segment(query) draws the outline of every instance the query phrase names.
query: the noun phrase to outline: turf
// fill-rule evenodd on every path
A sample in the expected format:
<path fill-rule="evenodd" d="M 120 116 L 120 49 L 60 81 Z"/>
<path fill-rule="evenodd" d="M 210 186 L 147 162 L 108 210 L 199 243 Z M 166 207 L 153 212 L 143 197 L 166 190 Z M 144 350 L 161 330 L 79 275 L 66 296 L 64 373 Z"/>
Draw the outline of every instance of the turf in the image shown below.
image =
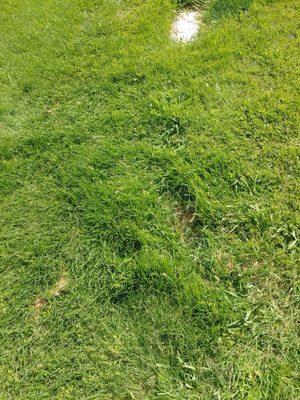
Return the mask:
<path fill-rule="evenodd" d="M 186 45 L 173 43 L 168 35 L 177 5 L 169 0 L 42 0 L 2 0 L 0 10 L 0 216 L 0 399 L 83 399 L 290 400 L 299 398 L 299 338 L 298 334 L 299 276 L 298 261 L 299 193 L 298 109 L 299 91 L 299 44 L 297 26 L 300 5 L 297 0 L 276 0 L 232 1 L 230 10 L 223 1 L 205 2 L 206 23 L 195 41 Z"/>

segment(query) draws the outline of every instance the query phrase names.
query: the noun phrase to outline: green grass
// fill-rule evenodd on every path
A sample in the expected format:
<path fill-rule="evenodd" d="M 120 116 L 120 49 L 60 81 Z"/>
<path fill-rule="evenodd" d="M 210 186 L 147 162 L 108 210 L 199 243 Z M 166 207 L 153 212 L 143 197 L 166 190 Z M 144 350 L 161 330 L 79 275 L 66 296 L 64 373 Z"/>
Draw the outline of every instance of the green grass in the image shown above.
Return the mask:
<path fill-rule="evenodd" d="M 190 7 L 202 10 L 205 10 L 206 19 L 216 20 L 222 17 L 229 15 L 235 15 L 248 10 L 253 0 L 176 0 L 177 7 Z M 270 3 L 274 0 L 269 0 Z"/>
<path fill-rule="evenodd" d="M 232 15 L 248 10 L 253 0 L 212 0 L 212 2 L 209 8 L 212 18 L 217 19 L 225 15 L 230 14 Z"/>
<path fill-rule="evenodd" d="M 297 327 L 299 298 L 298 242 L 299 212 L 299 154 L 297 144 L 299 81 L 297 17 L 300 3 L 295 0 L 254 0 L 246 13 L 240 13 L 243 7 L 228 14 L 222 1 L 206 4 L 208 15 L 214 9 L 224 17 L 204 27 L 194 42 L 186 45 L 173 43 L 168 36 L 177 5 L 169 0 L 64 0 L 2 0 L 0 10 L 0 216 L 0 400 L 80 399 L 273 400 L 298 399 L 299 344 Z"/>

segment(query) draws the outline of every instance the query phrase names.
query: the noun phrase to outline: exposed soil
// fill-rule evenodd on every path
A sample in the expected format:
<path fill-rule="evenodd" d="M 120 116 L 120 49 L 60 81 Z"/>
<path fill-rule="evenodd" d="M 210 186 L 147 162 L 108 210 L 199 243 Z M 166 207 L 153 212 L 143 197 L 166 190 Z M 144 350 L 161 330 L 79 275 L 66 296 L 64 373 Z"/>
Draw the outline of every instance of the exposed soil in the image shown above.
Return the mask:
<path fill-rule="evenodd" d="M 201 19 L 201 15 L 199 11 L 193 10 L 184 10 L 179 13 L 176 18 L 172 26 L 171 33 L 171 38 L 176 41 L 188 42 L 194 39 L 196 35 L 199 30 Z"/>

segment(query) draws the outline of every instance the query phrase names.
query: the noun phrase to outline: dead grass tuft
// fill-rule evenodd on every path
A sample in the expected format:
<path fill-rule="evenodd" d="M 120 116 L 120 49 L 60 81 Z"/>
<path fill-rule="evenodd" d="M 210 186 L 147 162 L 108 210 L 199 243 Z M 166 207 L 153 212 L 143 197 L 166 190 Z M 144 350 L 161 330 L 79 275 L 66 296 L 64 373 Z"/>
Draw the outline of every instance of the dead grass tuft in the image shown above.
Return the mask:
<path fill-rule="evenodd" d="M 47 303 L 47 301 L 43 298 L 37 298 L 33 306 L 35 309 L 39 309 L 46 305 Z"/>
<path fill-rule="evenodd" d="M 51 289 L 49 293 L 52 296 L 60 296 L 63 291 L 66 290 L 66 289 L 68 285 L 68 280 L 65 274 L 60 277 L 60 278 L 56 283 Z"/>

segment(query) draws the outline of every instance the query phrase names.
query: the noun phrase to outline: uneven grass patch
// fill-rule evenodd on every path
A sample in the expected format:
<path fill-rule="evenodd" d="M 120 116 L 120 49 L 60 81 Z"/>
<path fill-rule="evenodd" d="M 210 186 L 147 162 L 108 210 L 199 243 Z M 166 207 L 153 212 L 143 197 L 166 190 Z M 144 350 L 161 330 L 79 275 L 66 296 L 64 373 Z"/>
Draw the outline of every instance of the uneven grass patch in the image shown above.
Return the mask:
<path fill-rule="evenodd" d="M 297 17 L 300 7 L 293 1 L 254 0 L 249 8 L 245 2 L 213 2 L 205 4 L 206 12 L 215 7 L 215 23 L 205 27 L 187 47 L 176 44 L 170 38 L 170 27 L 179 3 L 172 1 L 62 1 L 5 0 L 0 10 L 0 83 L 1 87 L 0 116 L 0 399 L 155 399 L 200 400 L 231 399 L 286 400 L 298 398 L 297 371 L 299 280 L 298 160 L 297 137 L 299 122 L 297 104 Z"/>

